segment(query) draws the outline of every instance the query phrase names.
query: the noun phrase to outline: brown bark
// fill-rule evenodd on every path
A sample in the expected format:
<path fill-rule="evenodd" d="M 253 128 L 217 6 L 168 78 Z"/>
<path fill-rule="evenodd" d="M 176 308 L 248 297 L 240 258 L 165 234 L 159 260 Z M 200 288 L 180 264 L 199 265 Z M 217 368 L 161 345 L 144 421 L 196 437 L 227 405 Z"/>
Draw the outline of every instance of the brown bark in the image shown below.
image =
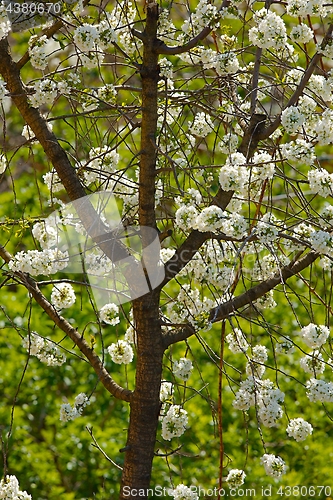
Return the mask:
<path fill-rule="evenodd" d="M 137 341 L 137 353 L 136 384 L 130 405 L 130 418 L 127 443 L 125 449 L 126 453 L 122 477 L 120 499 L 137 498 L 140 493 L 140 498 L 148 498 L 147 489 L 149 488 L 153 461 L 160 406 L 159 394 L 162 370 L 162 361 L 164 349 L 159 318 L 159 305 L 160 293 L 158 289 L 138 299 L 133 302 L 133 312 Z M 142 82 L 142 112 L 140 169 L 139 184 L 139 225 L 156 228 L 155 205 L 156 155 L 157 106 L 157 86 L 159 77 L 158 56 L 155 49 L 158 15 L 158 5 L 150 2 L 147 6 L 147 16 L 146 27 L 141 37 L 144 45 L 143 62 L 140 71 Z M 143 248 L 149 244 L 150 235 L 143 232 L 142 237 Z"/>
<path fill-rule="evenodd" d="M 154 292 L 133 302 L 133 313 L 136 324 L 137 346 L 136 386 L 130 402 L 130 418 L 127 443 L 125 449 L 126 453 L 122 475 L 120 499 L 138 498 L 139 494 L 134 494 L 140 489 L 140 498 L 148 498 L 147 494 L 142 494 L 149 488 L 154 454 L 160 406 L 159 394 L 162 369 L 162 361 L 164 349 L 158 312 L 159 306 L 159 292 Z"/>

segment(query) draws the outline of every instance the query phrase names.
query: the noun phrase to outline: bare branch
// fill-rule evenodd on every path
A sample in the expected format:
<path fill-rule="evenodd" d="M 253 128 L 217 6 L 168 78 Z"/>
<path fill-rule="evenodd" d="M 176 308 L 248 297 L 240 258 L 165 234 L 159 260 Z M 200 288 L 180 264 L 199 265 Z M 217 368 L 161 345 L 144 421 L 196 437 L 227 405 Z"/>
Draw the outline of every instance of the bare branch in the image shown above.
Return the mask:
<path fill-rule="evenodd" d="M 107 461 L 108 461 L 117 468 L 122 471 L 124 469 L 120 466 L 109 457 L 100 446 L 97 441 L 93 434 L 93 428 L 91 427 L 86 426 L 86 428 L 92 439 L 94 444 L 91 446 L 93 446 L 99 450 Z"/>

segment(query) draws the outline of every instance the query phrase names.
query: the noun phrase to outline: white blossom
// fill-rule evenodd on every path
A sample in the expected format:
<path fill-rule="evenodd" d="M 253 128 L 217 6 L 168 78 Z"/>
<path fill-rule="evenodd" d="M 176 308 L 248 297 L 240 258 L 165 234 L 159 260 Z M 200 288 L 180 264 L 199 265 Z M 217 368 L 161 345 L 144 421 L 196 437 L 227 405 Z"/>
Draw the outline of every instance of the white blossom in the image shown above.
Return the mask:
<path fill-rule="evenodd" d="M 252 174 L 254 177 L 253 181 L 258 179 L 263 181 L 266 179 L 272 179 L 274 175 L 275 165 L 272 161 L 272 156 L 265 152 L 255 152 L 252 159 L 252 163 L 256 166 L 252 168 Z"/>
<path fill-rule="evenodd" d="M 236 394 L 233 406 L 237 409 L 244 411 L 248 410 L 251 406 L 256 406 L 258 411 L 258 415 L 261 422 L 267 427 L 271 427 L 276 426 L 277 420 L 281 418 L 283 413 L 279 403 L 284 401 L 284 393 L 277 389 L 270 380 L 261 380 L 253 376 L 249 376 L 247 379 L 241 382 L 240 388 Z"/>
<path fill-rule="evenodd" d="M 275 352 L 281 354 L 286 354 L 294 352 L 294 345 L 290 337 L 285 337 L 284 340 L 276 344 L 275 348 Z"/>
<path fill-rule="evenodd" d="M 328 402 L 333 402 L 333 382 L 325 382 L 324 380 L 320 380 L 312 378 L 306 383 L 306 390 L 307 388 L 306 394 L 310 402 L 318 402 L 318 401 L 323 403 Z"/>
<path fill-rule="evenodd" d="M 231 74 L 235 74 L 239 69 L 240 65 L 236 55 L 233 51 L 217 54 L 216 54 L 211 63 L 214 68 L 219 76 L 223 76 Z"/>
<path fill-rule="evenodd" d="M 303 370 L 307 373 L 311 373 L 314 377 L 316 374 L 320 374 L 324 372 L 325 368 L 325 364 L 323 360 L 322 354 L 315 350 L 311 353 L 305 356 L 300 359 L 300 365 Z"/>
<path fill-rule="evenodd" d="M 298 139 L 282 145 L 280 147 L 282 155 L 288 160 L 292 162 L 303 162 L 308 164 L 312 164 L 315 160 L 315 155 L 313 145 L 307 141 L 303 139 Z"/>
<path fill-rule="evenodd" d="M 46 48 L 48 41 L 47 35 L 43 35 L 39 37 L 36 34 L 30 37 L 28 44 L 28 50 L 30 58 L 30 61 L 33 67 L 37 69 L 44 70 L 48 63 L 47 59 L 48 55 L 46 51 Z"/>
<path fill-rule="evenodd" d="M 180 358 L 179 361 L 175 361 L 173 365 L 173 372 L 175 376 L 185 381 L 187 381 L 189 378 L 193 369 L 193 366 L 191 360 L 187 358 Z"/>
<path fill-rule="evenodd" d="M 260 242 L 269 244 L 273 241 L 278 238 L 279 228 L 275 226 L 277 221 L 275 217 L 272 213 L 267 213 L 258 221 L 256 228 L 256 233 Z"/>
<path fill-rule="evenodd" d="M 315 15 L 325 17 L 329 11 L 328 7 L 324 7 L 324 0 L 289 0 L 287 4 L 287 13 L 294 17 L 303 17 Z"/>
<path fill-rule="evenodd" d="M 43 249 L 50 248 L 56 245 L 57 241 L 57 236 L 58 234 L 55 226 L 45 221 L 35 223 L 32 229 L 32 234 L 34 238 L 38 241 Z"/>
<path fill-rule="evenodd" d="M 318 142 L 323 146 L 324 145 L 333 144 L 333 110 L 328 108 L 320 115 L 320 119 L 318 119 L 313 128 L 313 132 L 316 134 L 316 138 Z M 331 101 L 331 94 L 330 99 Z"/>
<path fill-rule="evenodd" d="M 130 344 L 124 340 L 118 340 L 117 342 L 110 345 L 107 350 L 110 355 L 113 362 L 119 364 L 130 364 L 133 359 L 134 353 L 132 348 Z"/>
<path fill-rule="evenodd" d="M 230 154 L 236 151 L 237 149 L 239 140 L 237 135 L 232 133 L 229 133 L 224 136 L 221 141 L 218 145 L 218 150 L 226 154 Z"/>
<path fill-rule="evenodd" d="M 5 155 L 1 155 L 0 153 L 0 175 L 4 173 L 7 167 L 7 160 Z"/>
<path fill-rule="evenodd" d="M 195 224 L 195 228 L 201 232 L 215 232 L 221 229 L 222 224 L 224 216 L 223 210 L 217 206 L 213 205 L 203 209 L 199 215 L 197 216 Z"/>
<path fill-rule="evenodd" d="M 313 431 L 313 428 L 311 424 L 306 421 L 302 418 L 296 418 L 291 420 L 290 420 L 289 424 L 287 427 L 286 431 L 288 435 L 289 436 L 294 438 L 297 442 L 304 441 L 308 435 L 311 435 Z"/>
<path fill-rule="evenodd" d="M 249 376 L 253 376 L 261 378 L 265 371 L 265 366 L 262 365 L 266 362 L 268 356 L 268 352 L 266 347 L 261 345 L 257 345 L 252 348 L 252 351 L 249 357 L 249 360 L 246 367 L 246 374 Z"/>
<path fill-rule="evenodd" d="M 226 336 L 226 340 L 231 351 L 232 352 L 236 354 L 236 353 L 245 352 L 249 347 L 249 345 L 245 337 L 245 336 L 241 330 L 237 328 L 234 328 L 232 332 Z"/>
<path fill-rule="evenodd" d="M 256 22 L 256 26 L 251 28 L 249 31 L 249 40 L 255 45 L 262 48 L 268 48 L 281 49 L 285 48 L 287 41 L 286 27 L 283 20 L 280 16 L 273 12 L 265 9 L 256 12 L 254 18 Z"/>
<path fill-rule="evenodd" d="M 274 454 L 264 454 L 262 458 L 261 457 L 261 462 L 264 466 L 266 474 L 270 476 L 272 476 L 278 478 L 285 474 L 286 470 L 285 462 L 283 461 L 281 457 L 273 455 Z"/>
<path fill-rule="evenodd" d="M 4 102 L 5 98 L 6 97 L 8 93 L 6 87 L 6 83 L 0 77 L 0 104 L 1 106 Z"/>
<path fill-rule="evenodd" d="M 99 313 L 101 321 L 103 321 L 108 324 L 114 326 L 120 323 L 119 312 L 119 307 L 114 303 L 109 303 L 104 305 L 101 309 Z"/>
<path fill-rule="evenodd" d="M 96 48 L 96 44 L 99 39 L 99 34 L 98 29 L 94 26 L 90 24 L 84 23 L 75 29 L 73 40 L 76 46 L 83 52 L 88 52 L 92 51 Z"/>
<path fill-rule="evenodd" d="M 270 309 L 272 309 L 277 306 L 277 304 L 274 299 L 273 294 L 273 289 L 266 294 L 262 296 L 258 299 L 256 300 L 255 305 L 259 310 Z"/>
<path fill-rule="evenodd" d="M 175 224 L 181 229 L 185 231 L 189 231 L 195 227 L 197 219 L 198 213 L 197 209 L 193 206 L 189 205 L 183 205 L 176 211 L 175 216 Z"/>
<path fill-rule="evenodd" d="M 290 33 L 290 36 L 293 42 L 298 43 L 307 43 L 311 41 L 313 39 L 314 35 L 313 31 L 306 24 L 302 23 L 298 25 L 293 27 Z"/>
<path fill-rule="evenodd" d="M 172 397 L 173 389 L 173 383 L 168 381 L 163 381 L 161 382 L 160 395 L 160 401 L 163 403 L 170 399 L 171 395 Z"/>
<path fill-rule="evenodd" d="M 213 130 L 214 126 L 210 117 L 210 116 L 202 112 L 195 114 L 195 116 L 194 121 L 191 126 L 190 129 L 190 133 L 199 137 L 205 137 Z"/>
<path fill-rule="evenodd" d="M 51 295 L 51 303 L 58 309 L 68 308 L 72 306 L 75 302 L 76 298 L 74 290 L 72 286 L 68 283 L 61 283 L 54 285 Z"/>
<path fill-rule="evenodd" d="M 60 420 L 65 422 L 73 420 L 81 416 L 84 408 L 91 403 L 85 393 L 81 393 L 75 398 L 73 407 L 68 403 L 62 404 L 60 410 Z"/>
<path fill-rule="evenodd" d="M 43 251 L 31 250 L 18 252 L 8 264 L 9 268 L 14 272 L 19 271 L 31 274 L 33 276 L 54 274 L 62 270 L 67 267 L 69 261 L 68 252 L 63 252 L 57 249 L 44 249 Z"/>
<path fill-rule="evenodd" d="M 169 494 L 173 496 L 174 500 L 199 500 L 198 494 L 190 488 L 182 484 L 180 484 L 174 489 L 169 491 Z"/>
<path fill-rule="evenodd" d="M 206 0 L 200 0 L 198 4 L 194 13 L 192 13 L 191 17 L 184 22 L 181 29 L 187 35 L 191 37 L 196 35 L 202 31 L 202 29 L 208 26 L 212 27 L 216 26 L 219 17 L 217 7 L 210 3 Z"/>
<path fill-rule="evenodd" d="M 0 3 L 0 40 L 4 38 L 8 35 L 11 30 L 11 23 L 7 15 L 7 10 L 8 4 L 2 1 Z"/>
<path fill-rule="evenodd" d="M 308 172 L 308 177 L 310 188 L 312 192 L 320 195 L 326 198 L 327 196 L 332 195 L 333 191 L 333 174 L 329 174 L 328 170 L 322 169 L 313 169 Z"/>
<path fill-rule="evenodd" d="M 9 500 L 32 500 L 32 497 L 25 491 L 21 491 L 19 487 L 19 483 L 15 475 L 10 475 L 0 480 L 0 499 Z"/>
<path fill-rule="evenodd" d="M 37 108 L 42 105 L 52 105 L 58 93 L 58 89 L 57 84 L 53 81 L 47 78 L 35 82 L 33 87 L 35 92 L 29 97 L 29 101 L 31 106 Z"/>
<path fill-rule="evenodd" d="M 109 18 L 100 22 L 100 24 L 96 26 L 98 36 L 95 40 L 98 44 L 102 50 L 106 50 L 115 42 L 116 42 L 118 37 L 116 32 L 113 28 Z M 94 39 L 94 34 L 89 36 Z M 82 39 L 82 34 L 81 37 Z"/>
<path fill-rule="evenodd" d="M 281 121 L 282 125 L 288 133 L 293 134 L 297 133 L 304 123 L 305 122 L 305 118 L 304 114 L 300 112 L 297 106 L 290 106 L 283 111 L 281 115 Z"/>
<path fill-rule="evenodd" d="M 231 470 L 230 470 L 225 480 L 228 484 L 230 488 L 237 488 L 243 485 L 246 475 L 244 471 L 242 470 L 237 469 L 233 469 Z"/>
<path fill-rule="evenodd" d="M 310 243 L 313 249 L 318 252 L 325 254 L 332 258 L 333 254 L 333 235 L 323 230 L 313 231 L 309 237 Z"/>
<path fill-rule="evenodd" d="M 114 103 L 117 95 L 117 91 L 113 84 L 107 84 L 97 90 L 97 94 L 98 98 L 102 101 L 106 103 L 110 104 Z"/>
<path fill-rule="evenodd" d="M 232 153 L 228 158 L 224 166 L 221 168 L 219 176 L 219 181 L 222 189 L 227 191 L 230 190 L 238 190 L 243 189 L 245 185 L 249 182 L 249 173 L 247 168 L 245 167 L 246 161 L 245 157 L 240 153 Z"/>
<path fill-rule="evenodd" d="M 66 355 L 62 354 L 58 346 L 54 343 L 40 336 L 36 332 L 32 332 L 22 340 L 22 346 L 28 351 L 30 355 L 36 356 L 40 361 L 50 366 L 60 366 L 65 363 L 66 359 Z"/>
<path fill-rule="evenodd" d="M 188 423 L 188 419 L 187 412 L 178 405 L 171 405 L 165 416 L 163 417 L 162 424 L 162 435 L 163 439 L 170 441 L 173 437 L 180 437 L 185 431 Z"/>
<path fill-rule="evenodd" d="M 59 176 L 58 176 L 57 172 L 53 171 L 51 171 L 44 175 L 43 176 L 44 183 L 46 184 L 48 188 L 51 193 L 55 193 L 60 191 L 64 189 L 64 187 L 60 180 Z"/>
<path fill-rule="evenodd" d="M 329 328 L 324 325 L 316 325 L 310 322 L 310 324 L 302 328 L 301 332 L 301 336 L 303 340 L 307 346 L 313 349 L 320 348 L 327 340 L 330 334 Z"/>

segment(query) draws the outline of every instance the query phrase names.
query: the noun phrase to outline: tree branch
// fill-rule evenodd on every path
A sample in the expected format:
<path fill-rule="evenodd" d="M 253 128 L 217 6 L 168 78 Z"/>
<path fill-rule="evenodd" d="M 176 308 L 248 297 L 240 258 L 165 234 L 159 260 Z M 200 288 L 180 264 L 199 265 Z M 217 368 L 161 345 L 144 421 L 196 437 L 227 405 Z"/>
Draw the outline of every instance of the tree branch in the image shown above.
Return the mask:
<path fill-rule="evenodd" d="M 166 45 L 166 44 L 157 38 L 155 45 L 155 50 L 157 54 L 170 55 L 175 55 L 190 51 L 193 48 L 201 41 L 205 39 L 209 35 L 213 28 L 207 25 L 200 33 L 194 37 L 188 42 L 182 46 L 171 47 Z M 224 0 L 220 9 L 219 10 L 219 14 L 223 9 L 227 8 L 230 3 L 230 0 Z M 134 35 L 138 36 L 138 32 L 133 32 Z"/>
<path fill-rule="evenodd" d="M 167 261 L 165 265 L 165 277 L 160 286 L 162 288 L 173 278 L 178 274 L 193 257 L 205 241 L 211 238 L 212 234 L 209 232 L 200 232 L 196 230 L 193 230 L 182 244 L 176 251 L 172 258 Z M 225 191 L 220 188 L 210 204 L 213 205 L 217 205 L 224 211 L 233 196 L 234 191 Z"/>
<path fill-rule="evenodd" d="M 85 340 L 71 324 L 67 320 L 57 313 L 56 309 L 52 305 L 41 292 L 36 282 L 27 274 L 20 272 L 15 272 L 14 274 L 26 288 L 28 291 L 56 325 L 69 337 L 86 357 L 97 375 L 99 380 L 103 385 L 112 395 L 118 399 L 129 402 L 131 401 L 132 391 L 131 391 L 120 386 L 115 382 L 106 369 L 98 356 Z M 9 252 L 0 244 L 0 255 L 7 264 L 12 258 Z"/>
<path fill-rule="evenodd" d="M 224 320 L 239 309 L 247 305 L 252 304 L 259 298 L 266 294 L 280 283 L 285 283 L 288 279 L 304 270 L 312 264 L 319 256 L 318 252 L 310 251 L 302 259 L 290 262 L 289 265 L 283 267 L 274 277 L 264 281 L 255 286 L 238 296 L 216 307 L 211 310 L 209 319 L 213 323 Z M 195 334 L 195 329 L 189 324 L 185 325 L 174 333 L 169 332 L 163 335 L 165 348 L 172 344 L 186 339 Z"/>
<path fill-rule="evenodd" d="M 309 65 L 304 73 L 302 78 L 300 82 L 297 86 L 296 90 L 289 100 L 284 109 L 285 109 L 296 104 L 299 98 L 304 90 L 318 63 L 322 56 L 322 51 L 325 47 L 332 39 L 333 28 L 333 24 L 330 24 L 327 32 L 322 42 L 318 51 L 311 60 Z M 263 140 L 269 137 L 277 128 L 281 122 L 281 112 L 272 123 L 259 134 L 259 140 Z"/>
<path fill-rule="evenodd" d="M 14 62 L 9 52 L 9 45 L 7 39 L 0 40 L 0 73 L 3 77 L 7 85 L 7 89 L 10 93 L 12 99 L 23 118 L 35 134 L 36 138 L 40 143 L 45 153 L 57 172 L 64 186 L 69 197 L 73 201 L 83 199 L 75 204 L 75 208 L 88 234 L 99 246 L 108 257 L 114 262 L 124 259 L 130 259 L 134 265 L 136 260 L 131 257 L 126 247 L 122 245 L 117 237 L 111 233 L 91 204 L 81 183 L 65 152 L 59 143 L 55 135 L 49 128 L 46 121 L 41 115 L 38 109 L 30 106 L 28 100 L 26 91 L 22 83 L 18 67 Z"/>

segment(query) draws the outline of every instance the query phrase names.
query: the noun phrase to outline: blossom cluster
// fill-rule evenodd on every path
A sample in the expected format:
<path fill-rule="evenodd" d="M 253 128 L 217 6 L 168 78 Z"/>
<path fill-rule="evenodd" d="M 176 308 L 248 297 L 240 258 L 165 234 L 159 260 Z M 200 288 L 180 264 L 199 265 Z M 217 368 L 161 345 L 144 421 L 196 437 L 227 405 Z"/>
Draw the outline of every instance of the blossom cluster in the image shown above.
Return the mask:
<path fill-rule="evenodd" d="M 162 423 L 162 435 L 163 439 L 171 441 L 170 440 L 175 437 L 180 437 L 185 431 L 187 427 L 188 423 L 188 418 L 186 410 L 185 410 L 178 405 L 171 405 L 167 412 L 163 418 Z"/>
<path fill-rule="evenodd" d="M 89 153 L 89 161 L 85 167 L 84 165 L 84 175 L 85 181 L 88 185 L 96 181 L 102 181 L 104 176 L 108 174 L 113 173 L 117 170 L 117 166 L 119 161 L 119 155 L 116 151 L 112 150 L 106 146 L 102 146 L 104 147 L 92 148 Z M 100 99 L 106 100 L 105 96 L 100 88 Z M 114 87 L 111 85 L 108 86 L 109 91 L 114 91 Z"/>
<path fill-rule="evenodd" d="M 36 34 L 30 37 L 28 45 L 29 47 L 28 51 L 30 57 L 30 61 L 33 67 L 37 69 L 43 70 L 47 67 L 48 61 L 47 62 L 48 55 L 46 49 L 48 42 L 47 36 L 43 35 L 39 38 Z"/>
<path fill-rule="evenodd" d="M 0 105 L 2 105 L 7 94 L 6 83 L 0 77 Z"/>
<path fill-rule="evenodd" d="M 201 32 L 204 27 L 209 26 L 214 27 L 217 25 L 219 18 L 217 7 L 210 3 L 205 0 L 200 0 L 196 8 L 195 12 L 192 13 L 191 17 L 184 22 L 182 26 L 182 30 L 187 36 L 191 37 L 196 35 Z"/>
<path fill-rule="evenodd" d="M 242 470 L 237 469 L 233 469 L 231 470 L 230 470 L 226 478 L 226 482 L 228 483 L 229 487 L 234 489 L 239 487 L 243 485 L 246 475 L 244 471 Z"/>
<path fill-rule="evenodd" d="M 322 169 L 313 169 L 308 172 L 308 177 L 310 188 L 312 192 L 320 195 L 326 198 L 333 193 L 333 174 L 329 174 L 328 170 Z"/>
<path fill-rule="evenodd" d="M 7 160 L 5 156 L 0 154 L 0 174 L 3 174 L 5 171 L 7 167 Z"/>
<path fill-rule="evenodd" d="M 103 321 L 108 324 L 114 326 L 120 323 L 119 312 L 119 308 L 116 304 L 112 303 L 108 303 L 103 306 L 99 312 L 101 321 Z"/>
<path fill-rule="evenodd" d="M 181 484 L 176 487 L 176 488 L 169 492 L 173 496 L 174 500 L 199 500 L 198 494 L 190 488 L 182 484 Z"/>
<path fill-rule="evenodd" d="M 167 309 L 168 315 L 171 321 L 175 323 L 185 323 L 189 322 L 196 328 L 207 330 L 211 329 L 211 324 L 209 320 L 209 310 L 215 305 L 214 301 L 206 297 L 204 297 L 201 301 L 199 289 L 190 290 L 190 285 L 185 284 L 180 291 L 176 300 L 168 304 Z"/>
<path fill-rule="evenodd" d="M 62 404 L 60 410 L 60 420 L 64 422 L 70 421 L 75 419 L 81 416 L 84 408 L 91 403 L 85 393 L 81 393 L 76 396 L 73 406 L 68 403 Z"/>
<path fill-rule="evenodd" d="M 240 388 L 236 394 L 233 405 L 236 409 L 243 410 L 247 410 L 252 406 L 256 406 L 258 409 L 258 416 L 261 422 L 267 427 L 271 427 L 276 426 L 277 420 L 281 418 L 283 413 L 279 403 L 284 401 L 284 393 L 274 386 L 273 382 L 269 380 L 261 380 L 250 375 L 250 377 L 240 383 Z"/>
<path fill-rule="evenodd" d="M 249 40 L 255 45 L 261 48 L 272 49 L 270 48 L 279 49 L 284 48 L 287 42 L 287 36 L 286 27 L 282 18 L 274 12 L 264 9 L 262 9 L 255 13 L 256 26 L 252 27 L 249 31 Z"/>
<path fill-rule="evenodd" d="M 117 342 L 110 345 L 107 350 L 110 355 L 113 362 L 119 364 L 130 364 L 133 359 L 134 354 L 132 346 L 125 340 L 118 340 Z"/>
<path fill-rule="evenodd" d="M 237 353 L 244 352 L 248 350 L 249 346 L 244 334 L 239 328 L 235 328 L 232 332 L 226 336 L 226 341 L 228 344 L 230 351 L 236 354 Z"/>
<path fill-rule="evenodd" d="M 68 283 L 61 283 L 54 285 L 51 295 L 51 302 L 55 307 L 57 309 L 70 308 L 75 302 L 76 298 L 74 290 L 72 286 Z"/>
<path fill-rule="evenodd" d="M 11 30 L 11 23 L 7 15 L 7 5 L 4 1 L 0 1 L 0 40 L 4 38 L 8 35 Z"/>
<path fill-rule="evenodd" d="M 48 366 L 60 366 L 66 362 L 66 356 L 62 353 L 57 345 L 49 340 L 42 337 L 34 332 L 32 332 L 22 340 L 22 346 L 28 351 L 30 355 L 36 356 L 40 361 L 44 363 Z"/>
<path fill-rule="evenodd" d="M 43 251 L 31 250 L 18 252 L 8 264 L 9 268 L 14 272 L 23 272 L 31 274 L 32 276 L 54 274 L 66 268 L 68 264 L 68 252 L 63 252 L 57 249 L 44 249 Z"/>
<path fill-rule="evenodd" d="M 313 349 L 320 348 L 327 340 L 330 334 L 329 328 L 324 325 L 316 325 L 311 323 L 306 326 L 302 328 L 301 333 L 302 338 L 305 343 L 309 347 Z"/>
<path fill-rule="evenodd" d="M 56 246 L 58 233 L 57 229 L 55 225 L 50 223 L 50 220 L 46 221 L 40 222 L 35 223 L 32 229 L 32 234 L 34 238 L 38 241 L 43 249 L 52 248 L 50 247 Z"/>
<path fill-rule="evenodd" d="M 264 466 L 267 475 L 277 478 L 281 477 L 282 475 L 286 473 L 286 468 L 285 463 L 282 459 L 281 457 L 273 455 L 274 454 L 264 454 L 262 458 L 261 457 L 261 462 Z"/>
<path fill-rule="evenodd" d="M 33 86 L 34 93 L 29 97 L 29 101 L 31 106 L 37 108 L 43 105 L 47 105 L 51 106 L 56 98 L 59 92 L 59 90 L 56 82 L 48 78 L 44 78 L 46 79 L 36 81 Z"/>
<path fill-rule="evenodd" d="M 0 498 L 7 500 L 32 500 L 32 497 L 25 491 L 21 491 L 19 485 L 18 479 L 14 475 L 10 475 L 0 480 Z"/>
<path fill-rule="evenodd" d="M 308 436 L 312 434 L 313 430 L 313 428 L 311 424 L 310 424 L 302 418 L 296 418 L 291 420 L 290 420 L 289 424 L 286 430 L 288 435 L 292 437 L 298 442 L 305 440 Z"/>
<path fill-rule="evenodd" d="M 193 369 L 193 366 L 191 360 L 187 358 L 180 358 L 179 361 L 175 361 L 173 365 L 173 372 L 175 376 L 185 381 L 187 381 L 189 378 Z"/>
<path fill-rule="evenodd" d="M 322 354 L 317 350 L 316 350 L 311 353 L 307 355 L 300 359 L 300 365 L 303 370 L 307 373 L 314 375 L 323 373 L 325 369 L 325 365 Z"/>
<path fill-rule="evenodd" d="M 163 381 L 161 382 L 160 395 L 160 401 L 163 403 L 169 400 L 171 397 L 173 393 L 173 383 L 168 381 Z"/>
<path fill-rule="evenodd" d="M 55 193 L 64 189 L 64 187 L 56 171 L 52 170 L 52 171 L 45 174 L 43 176 L 44 183 L 45 183 L 51 193 Z"/>
<path fill-rule="evenodd" d="M 287 4 L 287 13 L 292 16 L 297 17 L 303 18 L 309 16 L 315 15 L 325 17 L 332 11 L 331 6 L 322 0 L 315 0 L 317 1 L 309 0 L 289 0 Z"/>
<path fill-rule="evenodd" d="M 323 380 L 319 380 L 314 378 L 310 378 L 306 385 L 306 389 L 307 389 L 306 393 L 309 401 L 314 402 L 318 402 L 318 401 L 323 403 L 328 402 L 333 402 L 333 382 L 326 382 Z"/>

